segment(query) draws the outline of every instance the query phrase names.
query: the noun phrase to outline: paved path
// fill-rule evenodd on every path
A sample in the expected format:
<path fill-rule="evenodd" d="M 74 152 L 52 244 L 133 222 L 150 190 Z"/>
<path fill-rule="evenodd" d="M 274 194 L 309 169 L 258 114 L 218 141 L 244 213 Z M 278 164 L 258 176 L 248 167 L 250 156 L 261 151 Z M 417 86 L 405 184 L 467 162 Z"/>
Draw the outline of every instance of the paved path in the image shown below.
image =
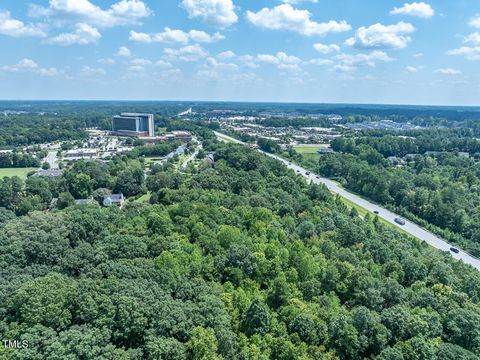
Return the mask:
<path fill-rule="evenodd" d="M 460 249 L 458 254 L 450 251 L 451 245 L 444 240 L 414 223 L 410 221 L 406 220 L 403 226 L 396 223 L 394 219 L 400 216 L 359 196 L 347 191 L 331 180 L 322 177 L 312 173 L 307 174 L 308 170 L 296 165 L 277 155 L 271 154 L 258 150 L 266 155 L 276 159 L 284 163 L 289 168 L 313 182 L 319 184 L 324 184 L 333 193 L 337 194 L 362 207 L 371 212 L 377 211 L 379 217 L 419 239 L 423 240 L 430 245 L 442 251 L 450 252 L 453 258 L 460 260 L 467 264 L 471 265 L 478 270 L 480 270 L 480 260 L 467 253 Z M 221 133 L 215 132 L 218 137 L 236 143 L 246 145 L 245 143 Z"/>

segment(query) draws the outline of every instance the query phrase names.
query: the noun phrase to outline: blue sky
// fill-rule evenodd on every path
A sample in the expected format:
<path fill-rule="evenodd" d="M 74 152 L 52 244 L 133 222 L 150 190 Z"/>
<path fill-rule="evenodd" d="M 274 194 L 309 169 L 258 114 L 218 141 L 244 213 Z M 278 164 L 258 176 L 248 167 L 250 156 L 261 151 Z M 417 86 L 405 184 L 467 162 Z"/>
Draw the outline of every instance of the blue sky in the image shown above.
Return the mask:
<path fill-rule="evenodd" d="M 106 99 L 264 101 L 464 105 L 480 105 L 480 2 L 471 0 L 430 0 L 423 2 L 372 0 L 85 0 L 1 0 L 0 5 L 0 99 Z"/>

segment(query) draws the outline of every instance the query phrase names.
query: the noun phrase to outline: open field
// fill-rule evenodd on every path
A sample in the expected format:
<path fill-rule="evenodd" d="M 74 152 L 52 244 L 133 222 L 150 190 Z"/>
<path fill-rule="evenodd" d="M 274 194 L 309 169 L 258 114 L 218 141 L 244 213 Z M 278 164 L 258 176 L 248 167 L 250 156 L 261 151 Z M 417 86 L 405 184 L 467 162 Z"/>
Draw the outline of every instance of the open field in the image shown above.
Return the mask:
<path fill-rule="evenodd" d="M 0 168 L 0 178 L 17 176 L 21 178 L 22 179 L 26 179 L 27 175 L 29 172 L 37 170 L 37 168 Z"/>
<path fill-rule="evenodd" d="M 311 145 L 305 144 L 307 145 L 298 145 L 293 147 L 297 153 L 304 154 L 316 154 L 319 149 L 324 149 L 328 148 L 328 145 L 326 144 L 319 144 Z"/>

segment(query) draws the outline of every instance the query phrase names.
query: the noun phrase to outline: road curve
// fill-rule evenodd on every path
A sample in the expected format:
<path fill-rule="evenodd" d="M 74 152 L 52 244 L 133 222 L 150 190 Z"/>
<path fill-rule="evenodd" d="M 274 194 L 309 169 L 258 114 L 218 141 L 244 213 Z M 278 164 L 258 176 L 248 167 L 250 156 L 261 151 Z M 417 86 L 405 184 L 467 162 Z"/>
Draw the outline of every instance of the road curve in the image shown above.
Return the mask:
<path fill-rule="evenodd" d="M 439 250 L 448 252 L 456 259 L 472 266 L 480 271 L 480 260 L 460 249 L 458 253 L 454 253 L 449 249 L 453 247 L 444 240 L 414 223 L 405 219 L 405 225 L 400 225 L 395 222 L 395 218 L 400 217 L 400 215 L 394 213 L 359 196 L 347 191 L 339 186 L 331 180 L 310 172 L 306 169 L 292 163 L 288 160 L 276 155 L 257 150 L 264 154 L 280 161 L 300 175 L 313 182 L 319 184 L 323 184 L 333 193 L 337 194 L 373 213 L 378 212 L 378 216 L 393 225 L 403 230 L 413 236 L 424 241 L 435 248 Z M 215 132 L 216 136 L 238 144 L 248 145 L 247 144 L 219 132 Z"/>

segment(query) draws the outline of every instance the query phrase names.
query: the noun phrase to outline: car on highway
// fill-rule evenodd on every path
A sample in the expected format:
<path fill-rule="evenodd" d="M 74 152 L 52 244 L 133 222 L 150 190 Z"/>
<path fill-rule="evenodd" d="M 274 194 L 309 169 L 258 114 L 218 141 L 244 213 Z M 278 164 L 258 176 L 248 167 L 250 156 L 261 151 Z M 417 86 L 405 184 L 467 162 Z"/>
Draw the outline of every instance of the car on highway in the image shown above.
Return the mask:
<path fill-rule="evenodd" d="M 374 212 L 373 210 L 374 214 L 377 214 L 378 216 L 379 212 L 380 211 L 375 210 Z"/>
<path fill-rule="evenodd" d="M 403 218 L 397 217 L 394 220 L 397 224 L 402 225 L 402 226 L 406 224 L 406 222 Z"/>
<path fill-rule="evenodd" d="M 320 176 L 316 176 L 316 179 L 320 179 Z"/>
<path fill-rule="evenodd" d="M 297 173 L 300 173 L 300 170 L 297 170 Z"/>
<path fill-rule="evenodd" d="M 306 174 L 306 175 L 310 175 L 311 173 L 307 171 Z"/>
<path fill-rule="evenodd" d="M 451 252 L 458 254 L 459 253 L 459 249 L 452 247 L 450 249 Z"/>

